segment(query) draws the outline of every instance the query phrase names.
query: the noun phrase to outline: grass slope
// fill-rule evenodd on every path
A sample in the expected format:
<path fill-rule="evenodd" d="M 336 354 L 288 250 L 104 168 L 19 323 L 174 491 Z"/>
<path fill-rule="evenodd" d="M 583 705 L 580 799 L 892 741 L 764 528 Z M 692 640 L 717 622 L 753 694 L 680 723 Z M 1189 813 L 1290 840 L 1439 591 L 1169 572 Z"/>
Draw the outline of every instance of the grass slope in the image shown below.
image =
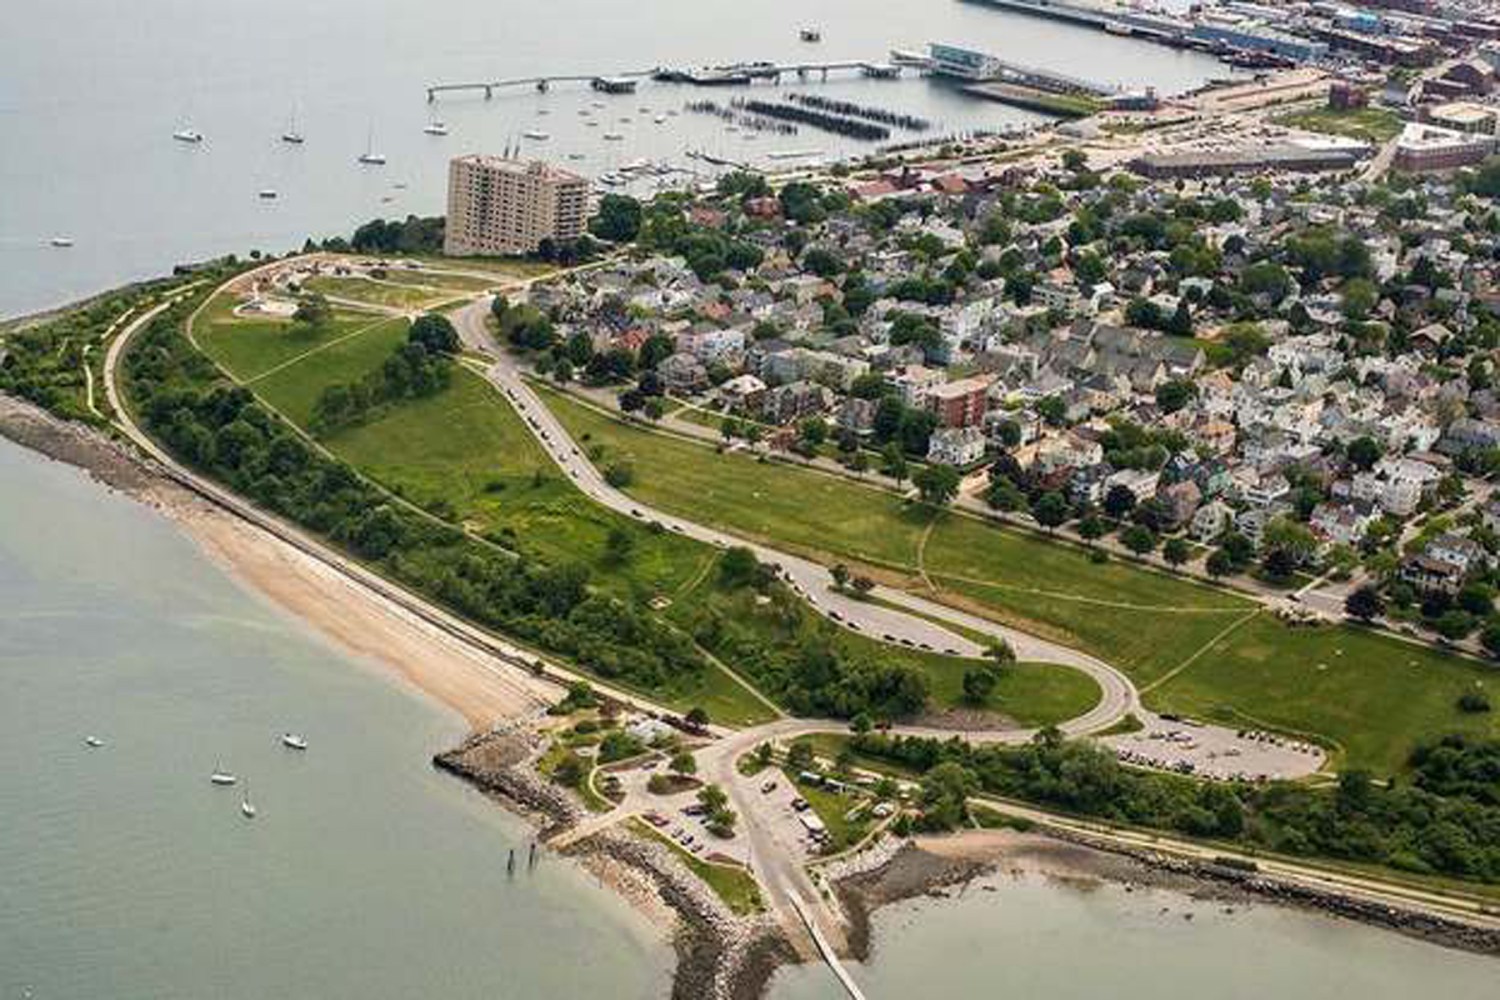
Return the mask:
<path fill-rule="evenodd" d="M 1500 690 L 1500 674 L 1488 666 L 1341 625 L 1311 629 L 1287 627 L 1267 615 L 1248 616 L 1255 605 L 1245 598 L 1117 561 L 1096 566 L 1082 550 L 952 513 L 941 516 L 924 545 L 920 536 L 933 515 L 893 497 L 832 476 L 737 454 L 717 454 L 712 448 L 621 422 L 545 387 L 543 396 L 572 434 L 604 446 L 611 459 L 629 457 L 637 473 L 629 492 L 667 510 L 831 561 L 868 559 L 914 587 L 928 585 L 917 574 L 924 569 L 944 600 L 1086 650 L 1120 667 L 1147 690 L 1147 704 L 1160 709 L 1307 734 L 1342 748 L 1342 764 L 1388 773 L 1399 771 L 1414 743 L 1457 730 L 1500 735 L 1498 715 L 1465 716 L 1456 709 L 1457 694 L 1476 683 Z"/>

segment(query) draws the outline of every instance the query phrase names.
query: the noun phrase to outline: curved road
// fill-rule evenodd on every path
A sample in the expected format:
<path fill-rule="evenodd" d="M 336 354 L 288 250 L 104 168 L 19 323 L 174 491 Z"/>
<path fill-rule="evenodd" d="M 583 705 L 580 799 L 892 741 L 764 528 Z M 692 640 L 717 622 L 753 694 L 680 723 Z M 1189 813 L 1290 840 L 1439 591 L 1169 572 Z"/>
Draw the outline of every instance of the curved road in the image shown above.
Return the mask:
<path fill-rule="evenodd" d="M 554 462 L 593 500 L 637 520 L 658 522 L 669 530 L 721 548 L 740 546 L 749 548 L 761 562 L 772 566 L 815 610 L 844 627 L 886 642 L 969 657 L 983 656 L 981 645 L 937 623 L 941 622 L 1006 641 L 1022 661 L 1053 663 L 1080 670 L 1094 679 L 1101 689 L 1101 699 L 1090 711 L 1059 726 L 1068 735 L 1084 735 L 1108 727 L 1128 713 L 1142 711 L 1134 684 L 1117 669 L 1078 650 L 947 607 L 898 589 L 878 585 L 871 593 L 883 603 L 855 600 L 836 589 L 830 571 L 822 564 L 658 510 L 609 485 L 562 425 L 528 385 L 513 357 L 497 342 L 488 325 L 490 299 L 484 297 L 452 315 L 465 345 L 497 359 L 485 369 L 484 376 L 504 393 Z M 978 730 L 963 735 L 978 741 L 1025 741 L 1033 735 L 1032 730 Z M 929 732 L 918 727 L 903 727 L 902 732 Z"/>

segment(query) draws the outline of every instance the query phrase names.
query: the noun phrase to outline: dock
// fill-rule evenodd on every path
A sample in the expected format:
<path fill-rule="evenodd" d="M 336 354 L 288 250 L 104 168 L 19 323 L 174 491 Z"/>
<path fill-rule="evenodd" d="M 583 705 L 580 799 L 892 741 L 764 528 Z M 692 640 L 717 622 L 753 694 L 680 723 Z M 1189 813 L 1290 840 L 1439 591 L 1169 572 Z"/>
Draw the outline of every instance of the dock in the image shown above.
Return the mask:
<path fill-rule="evenodd" d="M 867 1000 L 862 990 L 844 965 L 808 910 L 807 904 L 793 891 L 788 897 L 802 922 L 808 931 L 818 952 L 834 974 L 851 1000 Z"/>
<path fill-rule="evenodd" d="M 707 87 L 728 86 L 747 86 L 759 81 L 778 83 L 785 77 L 806 80 L 815 76 L 826 81 L 832 73 L 853 73 L 869 79 L 887 80 L 899 78 L 908 67 L 920 71 L 919 67 L 878 60 L 836 60 L 783 63 L 753 62 L 721 66 L 682 68 L 659 67 L 625 72 L 542 75 L 467 82 L 437 83 L 426 87 L 427 101 L 431 103 L 448 94 L 481 93 L 486 100 L 492 99 L 496 91 L 524 88 L 546 93 L 556 84 L 584 84 L 606 93 L 631 93 L 642 80 Z"/>

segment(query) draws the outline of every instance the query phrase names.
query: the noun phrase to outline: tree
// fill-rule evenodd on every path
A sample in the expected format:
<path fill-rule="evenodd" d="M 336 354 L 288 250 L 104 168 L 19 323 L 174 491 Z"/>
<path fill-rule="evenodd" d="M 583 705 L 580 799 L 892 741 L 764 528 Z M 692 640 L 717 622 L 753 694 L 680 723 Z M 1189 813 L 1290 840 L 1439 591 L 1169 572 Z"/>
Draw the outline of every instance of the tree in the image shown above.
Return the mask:
<path fill-rule="evenodd" d="M 830 575 L 834 582 L 836 588 L 842 590 L 849 582 L 851 575 L 849 568 L 844 563 L 837 563 L 830 570 Z"/>
<path fill-rule="evenodd" d="M 811 743 L 805 740 L 796 740 L 789 745 L 786 757 L 787 768 L 795 772 L 810 770 L 814 761 L 814 752 Z"/>
<path fill-rule="evenodd" d="M 1236 568 L 1233 560 L 1226 551 L 1221 548 L 1213 551 L 1208 557 L 1205 563 L 1205 569 L 1211 577 L 1218 578 L 1231 574 Z"/>
<path fill-rule="evenodd" d="M 1500 659 L 1500 622 L 1492 621 L 1485 626 L 1480 638 L 1481 645 L 1492 658 Z"/>
<path fill-rule="evenodd" d="M 590 232 L 596 237 L 613 242 L 628 242 L 634 240 L 640 232 L 643 216 L 642 207 L 639 201 L 629 196 L 614 194 L 605 194 L 600 200 L 598 211 L 590 223 Z"/>
<path fill-rule="evenodd" d="M 1050 491 L 1040 496 L 1032 508 L 1032 514 L 1039 524 L 1051 531 L 1064 523 L 1068 518 L 1071 512 L 1068 504 L 1062 495 L 1054 491 Z"/>
<path fill-rule="evenodd" d="M 632 550 L 634 542 L 633 535 L 623 527 L 618 525 L 611 528 L 606 540 L 605 550 L 607 561 L 614 564 L 621 564 L 627 561 Z"/>
<path fill-rule="evenodd" d="M 1010 644 L 1002 638 L 996 638 L 986 646 L 985 655 L 997 669 L 1016 662 L 1016 654 Z"/>
<path fill-rule="evenodd" d="M 890 442 L 882 449 L 882 472 L 894 480 L 898 487 L 908 478 L 908 464 L 904 453 L 896 442 Z"/>
<path fill-rule="evenodd" d="M 425 313 L 413 321 L 408 332 L 408 342 L 422 345 L 430 354 L 455 354 L 460 346 L 460 340 L 452 323 L 444 316 L 434 313 Z"/>
<path fill-rule="evenodd" d="M 1154 549 L 1157 541 L 1154 533 L 1143 525 L 1135 524 L 1128 527 L 1120 533 L 1120 539 L 1123 544 L 1132 551 L 1140 555 L 1148 553 Z"/>
<path fill-rule="evenodd" d="M 1156 389 L 1155 396 L 1158 407 L 1166 414 L 1175 413 L 1188 404 L 1197 394 L 1197 388 L 1192 381 L 1184 379 L 1174 379 L 1163 383 Z"/>
<path fill-rule="evenodd" d="M 1137 498 L 1134 492 L 1128 487 L 1121 484 L 1117 484 L 1109 489 L 1103 502 L 1103 508 L 1108 515 L 1117 520 L 1123 519 L 1130 514 L 1137 502 Z"/>
<path fill-rule="evenodd" d="M 722 582 L 733 589 L 757 583 L 761 572 L 761 566 L 755 555 L 750 549 L 740 546 L 728 548 L 720 559 L 719 574 Z"/>
<path fill-rule="evenodd" d="M 1162 557 L 1171 566 L 1178 567 L 1188 562 L 1191 556 L 1191 550 L 1187 542 L 1179 537 L 1168 538 L 1162 549 Z"/>
<path fill-rule="evenodd" d="M 1087 542 L 1092 543 L 1106 534 L 1107 528 L 1103 520 L 1094 513 L 1089 513 L 1078 521 L 1076 528 L 1077 533 Z"/>
<path fill-rule="evenodd" d="M 1385 602 L 1378 589 L 1371 585 L 1364 585 L 1350 592 L 1345 601 L 1346 614 L 1361 621 L 1368 622 L 1381 616 L 1385 609 Z"/>
<path fill-rule="evenodd" d="M 668 767 L 671 771 L 680 776 L 690 776 L 697 773 L 697 766 L 695 758 L 691 751 L 684 749 L 679 749 L 671 756 Z"/>
<path fill-rule="evenodd" d="M 912 479 L 923 501 L 934 506 L 945 506 L 956 497 L 960 481 L 960 476 L 957 470 L 950 466 L 941 464 L 931 464 L 923 467 Z"/>
<path fill-rule="evenodd" d="M 922 825 L 931 830 L 951 830 L 961 825 L 967 815 L 967 800 L 978 788 L 978 780 L 973 772 L 955 761 L 946 761 L 932 768 L 924 777 L 921 790 L 920 801 L 923 810 Z"/>
<path fill-rule="evenodd" d="M 974 705 L 982 705 L 987 703 L 997 684 L 998 680 L 994 670 L 986 665 L 967 670 L 963 675 L 962 686 L 965 700 Z"/>
<path fill-rule="evenodd" d="M 1351 441 L 1347 447 L 1345 454 L 1346 459 L 1356 468 L 1362 470 L 1367 470 L 1371 468 L 1381 459 L 1382 449 L 1379 443 L 1369 436 L 1362 436 Z"/>

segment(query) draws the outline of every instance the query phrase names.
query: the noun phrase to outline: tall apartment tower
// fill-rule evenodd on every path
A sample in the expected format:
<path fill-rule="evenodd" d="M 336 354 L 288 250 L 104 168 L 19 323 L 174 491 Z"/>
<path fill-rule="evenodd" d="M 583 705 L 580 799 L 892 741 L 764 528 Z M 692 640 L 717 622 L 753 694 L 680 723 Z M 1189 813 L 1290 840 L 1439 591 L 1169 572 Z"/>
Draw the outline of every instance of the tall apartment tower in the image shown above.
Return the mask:
<path fill-rule="evenodd" d="M 524 254 L 536 251 L 543 240 L 565 241 L 576 239 L 586 231 L 588 182 L 580 176 L 541 161 L 528 162 L 500 156 L 473 154 L 454 158 L 450 164 L 448 201 L 444 253 L 455 256 Z"/>

